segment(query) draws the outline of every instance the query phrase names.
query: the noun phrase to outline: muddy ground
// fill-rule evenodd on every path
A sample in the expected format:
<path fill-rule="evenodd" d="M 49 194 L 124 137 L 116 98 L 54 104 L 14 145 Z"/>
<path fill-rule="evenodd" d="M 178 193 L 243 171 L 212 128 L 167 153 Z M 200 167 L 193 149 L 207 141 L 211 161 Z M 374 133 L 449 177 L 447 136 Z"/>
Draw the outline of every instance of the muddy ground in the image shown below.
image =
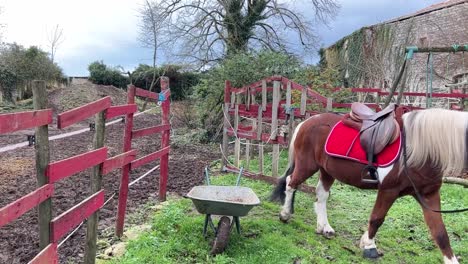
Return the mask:
<path fill-rule="evenodd" d="M 169 175 L 167 190 L 182 195 L 187 193 L 193 186 L 202 184 L 203 178 L 203 168 L 212 161 L 220 158 L 219 150 L 213 146 L 193 144 L 178 144 L 172 145 L 170 154 Z M 36 189 L 35 160 L 34 147 L 24 147 L 15 150 L 0 153 L 0 208 Z M 20 218 L 0 229 L 0 263 L 26 263 L 38 253 L 38 241 L 37 210 L 32 210 Z M 54 217 L 77 204 L 90 195 L 89 179 L 91 174 L 91 168 L 56 183 L 55 192 L 52 199 Z M 51 162 L 56 161 L 92 150 L 92 144 L 93 132 L 87 132 L 67 138 L 50 141 Z M 131 187 L 129 192 L 128 207 L 128 212 L 135 212 L 148 202 L 157 200 L 159 175 L 159 170 L 157 170 Z M 85 228 L 84 226 L 59 248 L 60 263 L 80 263 L 84 253 Z M 109 236 L 109 232 L 115 224 L 115 218 L 117 207 L 118 195 L 115 195 L 100 211 L 99 236 Z M 106 145 L 108 149 L 108 157 L 114 156 L 121 153 L 122 148 L 124 124 L 120 123 L 106 127 Z M 160 148 L 160 135 L 139 138 L 133 141 L 133 148 L 138 150 L 138 157 L 154 152 Z M 106 200 L 119 190 L 120 169 L 103 176 L 103 187 L 105 191 Z M 27 134 L 32 134 L 34 130 L 29 130 L 7 135 L 0 135 L 0 147 L 25 141 Z M 144 114 L 134 118 L 135 129 L 147 127 L 160 124 L 160 116 L 151 114 Z M 88 122 L 83 122 L 63 131 L 58 130 L 55 125 L 50 125 L 50 135 L 57 134 L 88 127 Z M 159 163 L 153 162 L 131 172 L 131 180 L 135 179 Z M 174 131 L 184 125 L 177 122 L 172 122 Z M 55 103 L 57 95 L 53 93 L 51 101 Z M 61 106 L 52 105 L 54 109 L 63 110 Z"/>

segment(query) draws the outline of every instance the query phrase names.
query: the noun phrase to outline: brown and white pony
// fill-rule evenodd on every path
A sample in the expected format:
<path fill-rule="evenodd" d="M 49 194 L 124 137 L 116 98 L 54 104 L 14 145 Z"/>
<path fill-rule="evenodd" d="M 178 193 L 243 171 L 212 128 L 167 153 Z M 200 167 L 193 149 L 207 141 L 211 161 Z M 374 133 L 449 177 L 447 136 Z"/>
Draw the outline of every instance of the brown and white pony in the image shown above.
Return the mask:
<path fill-rule="evenodd" d="M 468 112 L 462 112 L 440 109 L 426 109 L 403 114 L 403 122 L 407 154 L 406 171 L 404 167 L 403 155 L 391 166 L 384 168 L 378 168 L 378 184 L 362 182 L 361 177 L 364 165 L 350 160 L 333 157 L 324 152 L 324 146 L 331 128 L 343 118 L 337 114 L 327 113 L 314 116 L 304 121 L 298 125 L 291 140 L 289 151 L 291 159 L 288 170 L 280 180 L 272 195 L 272 200 L 279 200 L 283 202 L 280 218 L 283 222 L 287 222 L 291 217 L 294 200 L 294 194 L 299 185 L 320 170 L 319 180 L 316 189 L 315 211 L 317 215 L 317 232 L 326 236 L 332 236 L 335 232 L 328 222 L 326 205 L 330 189 L 335 180 L 363 189 L 378 189 L 378 194 L 368 224 L 368 229 L 361 237 L 360 246 L 364 251 L 364 256 L 370 258 L 378 257 L 375 241 L 375 237 L 378 229 L 382 224 L 388 211 L 396 199 L 402 196 L 411 195 L 416 198 L 415 187 L 424 201 L 426 206 L 422 206 L 425 221 L 435 242 L 443 254 L 445 263 L 459 263 L 451 248 L 449 239 L 440 213 L 432 211 L 440 209 L 440 190 L 443 175 L 456 174 L 460 173 L 467 167 L 468 147 Z"/>

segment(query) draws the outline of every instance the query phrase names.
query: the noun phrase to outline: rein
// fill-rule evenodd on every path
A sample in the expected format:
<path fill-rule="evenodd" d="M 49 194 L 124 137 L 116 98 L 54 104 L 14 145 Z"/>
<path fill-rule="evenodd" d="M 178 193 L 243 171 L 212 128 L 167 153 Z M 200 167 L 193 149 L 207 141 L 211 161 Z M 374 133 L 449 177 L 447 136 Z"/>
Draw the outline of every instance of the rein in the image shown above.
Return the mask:
<path fill-rule="evenodd" d="M 409 175 L 407 168 L 407 161 L 406 140 L 406 135 L 404 127 L 403 126 L 402 133 L 403 154 L 403 159 L 404 165 L 403 169 L 406 176 L 409 180 L 415 192 L 417 199 L 423 207 L 431 211 L 438 213 L 458 213 L 468 211 L 468 208 L 459 209 L 451 210 L 435 210 L 429 207 L 417 189 L 413 181 Z"/>

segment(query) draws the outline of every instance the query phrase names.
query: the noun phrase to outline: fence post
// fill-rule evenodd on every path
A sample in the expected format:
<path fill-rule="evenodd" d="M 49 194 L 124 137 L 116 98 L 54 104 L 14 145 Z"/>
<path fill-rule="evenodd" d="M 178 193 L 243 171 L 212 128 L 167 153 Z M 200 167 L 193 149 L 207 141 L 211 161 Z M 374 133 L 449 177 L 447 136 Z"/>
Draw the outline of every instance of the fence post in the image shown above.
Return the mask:
<path fill-rule="evenodd" d="M 159 201 L 166 201 L 166 192 L 168 176 L 169 162 L 169 152 L 162 156 L 160 160 L 160 171 L 159 194 Z M 166 97 L 162 105 L 162 124 L 166 125 L 170 124 L 170 94 L 169 77 L 161 77 L 161 93 L 165 93 Z M 170 143 L 170 130 L 167 130 L 162 133 L 161 148 L 169 147 Z"/>
<path fill-rule="evenodd" d="M 333 99 L 331 98 L 327 98 L 326 112 L 332 112 L 333 110 Z"/>
<path fill-rule="evenodd" d="M 97 236 L 99 217 L 99 209 L 89 217 L 87 221 L 86 243 L 85 254 L 85 264 L 94 264 L 96 259 L 97 241 Z M 95 131 L 94 135 L 93 144 L 94 149 L 99 149 L 104 147 L 105 135 L 105 110 L 96 114 L 95 123 Z M 102 163 L 93 167 L 93 171 L 91 179 L 91 193 L 95 193 L 99 192 L 102 188 L 102 173 L 101 171 Z"/>
<path fill-rule="evenodd" d="M 119 198 L 117 214 L 116 227 L 116 237 L 122 237 L 123 233 L 124 224 L 128 193 L 128 189 L 130 168 L 130 164 L 126 164 L 122 169 L 122 174 L 120 182 L 119 193 Z M 133 112 L 126 115 L 124 136 L 123 153 L 130 151 L 131 147 L 132 136 L 133 122 Z M 129 84 L 127 94 L 127 104 L 135 104 L 135 86 Z"/>
<path fill-rule="evenodd" d="M 307 88 L 305 85 L 302 89 L 301 100 L 300 108 L 300 112 L 301 116 L 304 116 L 306 111 L 307 101 Z"/>
<path fill-rule="evenodd" d="M 263 122 L 262 117 L 263 111 L 261 106 L 258 107 L 257 126 L 257 139 L 259 143 L 258 147 L 259 163 L 259 172 L 262 176 L 263 174 L 263 163 L 264 157 L 263 155 L 264 151 L 262 138 L 263 128 Z"/>
<path fill-rule="evenodd" d="M 278 131 L 278 117 L 280 101 L 281 97 L 280 86 L 280 82 L 278 81 L 274 81 L 273 88 L 273 99 L 272 108 L 271 131 L 271 136 L 270 138 L 274 140 L 277 139 Z M 273 145 L 272 162 L 272 176 L 277 178 L 278 174 L 279 151 L 279 143 L 278 145 L 277 143 Z"/>
<path fill-rule="evenodd" d="M 48 135 L 48 125 L 35 127 L 35 133 L 36 141 L 35 145 L 36 173 L 38 186 L 40 187 L 48 183 L 48 180 L 45 174 L 46 167 L 49 163 L 50 157 Z M 41 250 L 45 248 L 50 242 L 50 222 L 52 218 L 52 205 L 51 198 L 47 199 L 38 206 L 38 211 L 39 233 L 40 240 L 39 245 Z M 47 100 L 46 81 L 33 81 L 33 104 L 35 110 L 47 109 L 48 105 Z"/>
<path fill-rule="evenodd" d="M 263 80 L 262 83 L 262 111 L 266 111 L 267 101 L 267 85 L 266 80 Z"/>
<path fill-rule="evenodd" d="M 237 102 L 236 101 L 235 108 L 234 124 L 235 140 L 234 160 L 234 166 L 239 167 L 240 159 L 240 139 L 237 135 L 238 131 L 239 119 L 239 103 Z M 237 98 L 240 98 L 240 95 L 237 95 Z"/>
<path fill-rule="evenodd" d="M 278 130 L 278 111 L 280 99 L 280 82 L 278 81 L 274 81 L 273 86 L 273 99 L 272 107 L 271 128 L 271 132 L 270 139 L 274 140 L 277 138 Z"/>
<path fill-rule="evenodd" d="M 278 173 L 279 159 L 279 144 L 275 144 L 273 145 L 272 160 L 272 176 L 274 177 L 278 177 Z"/>
<path fill-rule="evenodd" d="M 224 110 L 223 121 L 224 119 L 223 126 L 223 132 L 222 155 L 223 171 L 225 166 L 227 166 L 228 146 L 228 142 L 229 138 L 227 132 L 228 132 L 229 124 L 229 107 L 231 99 L 230 95 L 231 85 L 230 81 L 226 80 L 225 82 L 224 99 L 224 107 L 223 112 Z"/>

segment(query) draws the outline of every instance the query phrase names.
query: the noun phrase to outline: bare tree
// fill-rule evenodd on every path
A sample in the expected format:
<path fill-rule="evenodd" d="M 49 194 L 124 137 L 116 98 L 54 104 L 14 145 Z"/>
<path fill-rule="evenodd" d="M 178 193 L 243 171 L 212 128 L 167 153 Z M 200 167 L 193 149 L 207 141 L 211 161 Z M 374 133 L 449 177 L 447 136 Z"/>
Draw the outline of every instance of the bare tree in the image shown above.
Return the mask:
<path fill-rule="evenodd" d="M 226 56 L 237 52 L 260 47 L 276 50 L 286 51 L 297 43 L 307 50 L 317 48 L 317 37 L 314 33 L 313 28 L 314 23 L 325 23 L 336 14 L 338 7 L 337 0 L 312 0 L 304 1 L 315 11 L 309 20 L 303 13 L 295 9 L 300 5 L 299 1 L 261 0 L 152 0 L 152 7 L 158 6 L 160 16 L 164 18 L 158 26 L 164 32 L 160 32 L 160 37 L 171 42 L 173 46 L 180 46 L 179 55 L 205 64 L 222 59 Z M 302 5 L 301 9 L 307 8 Z M 147 31 L 151 27 L 146 27 Z"/>
<path fill-rule="evenodd" d="M 152 60 L 152 67 L 153 75 L 151 83 L 149 89 L 151 91 L 156 83 L 158 78 L 157 73 L 158 72 L 156 67 L 157 63 L 157 54 L 158 50 L 162 44 L 160 40 L 161 38 L 160 34 L 163 29 L 164 21 L 165 17 L 159 12 L 159 8 L 156 3 L 152 3 L 148 0 L 146 0 L 143 6 L 139 12 L 141 21 L 139 26 L 140 30 L 139 39 L 142 44 L 146 47 L 152 49 L 153 53 Z"/>
<path fill-rule="evenodd" d="M 160 9 L 156 2 L 151 3 L 149 0 L 145 0 L 145 3 L 139 11 L 141 21 L 139 26 L 140 30 L 139 39 L 142 44 L 147 48 L 151 48 L 153 52 L 152 61 L 152 78 L 151 83 L 149 88 L 150 92 L 156 84 L 159 78 L 159 72 L 157 68 L 157 57 L 158 49 L 165 44 L 164 40 L 161 37 L 161 33 L 164 29 L 164 24 L 166 17 L 164 13 L 160 12 Z M 146 99 L 142 109 L 143 111 L 147 105 L 147 101 Z M 142 75 L 146 77 L 146 72 Z"/>
<path fill-rule="evenodd" d="M 63 29 L 57 24 L 54 29 L 55 30 L 51 31 L 48 35 L 48 38 L 50 53 L 52 63 L 54 63 L 54 59 L 59 45 L 63 43 L 64 39 L 63 33 Z"/>

